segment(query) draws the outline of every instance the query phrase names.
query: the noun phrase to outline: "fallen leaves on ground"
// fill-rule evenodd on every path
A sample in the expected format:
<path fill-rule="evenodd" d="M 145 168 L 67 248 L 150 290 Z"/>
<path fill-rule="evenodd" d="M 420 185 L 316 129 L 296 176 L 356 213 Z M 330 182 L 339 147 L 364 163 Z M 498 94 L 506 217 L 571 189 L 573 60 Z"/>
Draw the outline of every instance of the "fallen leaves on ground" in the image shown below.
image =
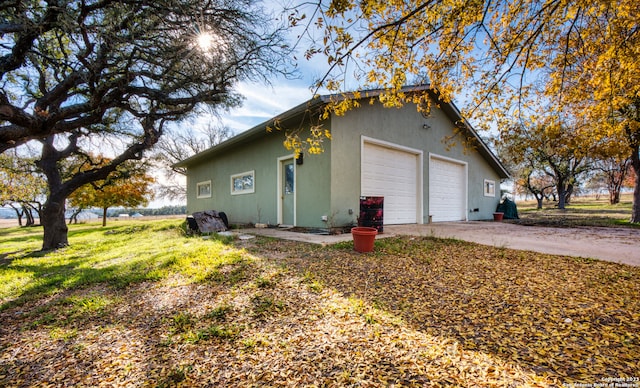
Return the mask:
<path fill-rule="evenodd" d="M 150 281 L 120 289 L 98 286 L 66 292 L 0 312 L 0 386 L 357 386 L 361 387 L 424 386 L 496 387 L 501 386 L 560 386 L 571 383 L 597 383 L 609 378 L 640 375 L 640 270 L 629 266 L 488 247 L 449 240 L 404 237 L 378 240 L 375 253 L 356 254 L 349 244 L 327 247 L 263 239 L 238 242 L 247 249 L 238 262 L 196 284 L 181 281 L 180 275 L 154 282 Z"/>
<path fill-rule="evenodd" d="M 637 377 L 640 369 L 640 272 L 638 268 L 593 260 L 563 257 L 499 248 L 493 248 L 457 241 L 407 237 L 380 242 L 376 254 L 360 255 L 351 252 L 349 244 L 344 244 L 341 255 L 333 249 L 305 251 L 303 245 L 287 244 L 292 254 L 280 255 L 282 261 L 302 272 L 310 273 L 325 284 L 401 317 L 413 327 L 423 333 L 455 339 L 465 349 L 492 355 L 520 366 L 541 376 L 548 376 L 559 382 L 598 382 L 608 378 L 622 376 Z"/>

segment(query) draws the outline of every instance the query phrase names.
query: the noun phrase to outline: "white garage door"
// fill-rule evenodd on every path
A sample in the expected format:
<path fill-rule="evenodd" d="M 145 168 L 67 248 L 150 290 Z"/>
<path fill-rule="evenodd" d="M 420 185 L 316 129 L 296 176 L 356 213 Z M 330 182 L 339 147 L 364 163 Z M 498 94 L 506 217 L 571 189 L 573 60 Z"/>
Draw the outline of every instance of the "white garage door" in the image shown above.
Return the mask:
<path fill-rule="evenodd" d="M 429 214 L 432 218 L 432 222 L 447 221 L 455 221 L 466 220 L 466 165 L 452 161 L 431 157 L 429 165 Z"/>
<path fill-rule="evenodd" d="M 403 150 L 364 142 L 361 175 L 361 196 L 384 196 L 384 224 L 395 224 L 416 223 L 418 219 L 418 205 L 419 187 L 421 180 L 418 167 L 419 159 L 419 154 L 413 153 Z"/>

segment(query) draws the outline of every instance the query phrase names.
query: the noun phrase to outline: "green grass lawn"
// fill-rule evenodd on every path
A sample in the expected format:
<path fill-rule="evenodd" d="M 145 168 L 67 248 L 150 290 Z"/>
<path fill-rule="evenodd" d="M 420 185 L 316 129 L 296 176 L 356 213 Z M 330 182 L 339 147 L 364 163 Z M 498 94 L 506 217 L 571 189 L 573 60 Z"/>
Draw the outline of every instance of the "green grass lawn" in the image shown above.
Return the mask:
<path fill-rule="evenodd" d="M 0 228 L 0 386 L 326 386 L 330 387 L 447 386 L 560 386 L 571 383 L 594 384 L 609 378 L 637 377 L 640 370 L 640 269 L 625 265 L 489 247 L 453 240 L 411 237 L 378 239 L 373 254 L 357 254 L 349 242 L 326 247 L 264 238 L 248 239 L 187 237 L 179 220 L 158 221 L 125 221 L 103 228 L 96 224 L 70 225 L 70 247 L 54 252 L 40 253 L 40 228 Z"/>
<path fill-rule="evenodd" d="M 0 309 L 67 290 L 98 284 L 107 284 L 114 287 L 125 287 L 131 283 L 162 280 L 175 273 L 179 273 L 193 281 L 199 281 L 215 274 L 219 266 L 242 260 L 240 253 L 223 255 L 219 253 L 227 247 L 219 241 L 214 242 L 198 239 L 186 239 L 180 223 L 174 220 L 153 222 L 120 222 L 116 225 L 103 227 L 93 224 L 71 225 L 69 235 L 71 246 L 56 252 L 42 253 L 37 251 L 41 245 L 42 228 L 14 228 L 0 229 L 0 269 Z"/>

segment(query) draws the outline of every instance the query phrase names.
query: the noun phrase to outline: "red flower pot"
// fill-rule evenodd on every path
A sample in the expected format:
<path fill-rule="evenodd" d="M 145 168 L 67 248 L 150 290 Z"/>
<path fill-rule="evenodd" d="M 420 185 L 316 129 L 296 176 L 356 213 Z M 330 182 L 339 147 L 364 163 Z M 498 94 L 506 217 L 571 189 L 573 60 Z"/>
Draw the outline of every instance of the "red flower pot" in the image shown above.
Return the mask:
<path fill-rule="evenodd" d="M 502 212 L 495 212 L 493 213 L 494 221 L 498 221 L 498 222 L 503 220 L 504 213 Z"/>
<path fill-rule="evenodd" d="M 354 249 L 358 252 L 364 253 L 373 251 L 375 237 L 378 233 L 376 228 L 370 227 L 355 227 L 351 229 L 351 231 L 353 237 L 354 245 Z"/>

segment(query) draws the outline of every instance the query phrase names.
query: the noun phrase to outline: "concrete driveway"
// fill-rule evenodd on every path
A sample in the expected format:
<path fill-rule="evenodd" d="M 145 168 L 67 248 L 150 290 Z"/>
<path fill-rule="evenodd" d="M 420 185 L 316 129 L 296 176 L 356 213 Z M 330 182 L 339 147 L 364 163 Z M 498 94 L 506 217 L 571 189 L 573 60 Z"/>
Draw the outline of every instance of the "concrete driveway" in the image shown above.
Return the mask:
<path fill-rule="evenodd" d="M 385 225 L 383 233 L 378 238 L 402 235 L 431 236 L 443 238 L 452 238 L 499 247 L 578 257 L 599 259 L 619 263 L 640 266 L 640 229 L 624 228 L 601 228 L 595 227 L 573 228 L 560 228 L 524 226 L 507 222 L 487 222 L 472 221 L 468 222 L 450 222 L 419 225 Z M 279 229 L 247 229 L 244 233 L 269 236 L 273 237 L 320 244 L 328 244 L 351 240 L 351 235 L 318 235 L 295 232 Z"/>
<path fill-rule="evenodd" d="M 505 222 L 472 222 L 463 222 L 437 223 L 423 225 L 402 225 L 385 227 L 385 235 L 388 228 L 390 233 L 453 238 L 492 246 L 560 255 L 599 259 L 619 263 L 640 266 L 640 230 L 629 228 L 588 227 L 580 228 L 561 228 L 530 226 L 526 226 Z"/>

